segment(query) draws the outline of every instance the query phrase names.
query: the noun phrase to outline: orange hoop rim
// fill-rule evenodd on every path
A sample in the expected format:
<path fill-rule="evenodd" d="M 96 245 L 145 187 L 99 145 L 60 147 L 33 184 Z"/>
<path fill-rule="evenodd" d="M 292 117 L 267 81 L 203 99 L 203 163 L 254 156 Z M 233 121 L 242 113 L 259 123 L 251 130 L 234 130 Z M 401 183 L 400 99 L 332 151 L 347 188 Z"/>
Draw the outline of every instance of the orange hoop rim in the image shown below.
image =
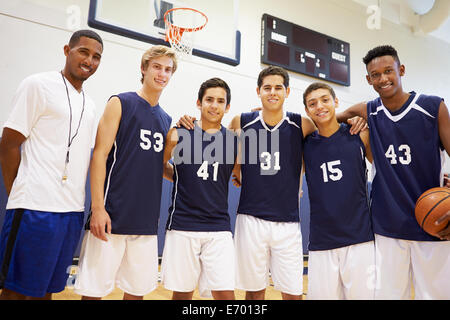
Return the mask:
<path fill-rule="evenodd" d="M 178 8 L 173 8 L 166 11 L 164 15 L 164 19 L 166 26 L 168 29 L 175 28 L 179 30 L 181 35 L 185 32 L 195 32 L 201 30 L 205 27 L 208 22 L 208 17 L 202 12 L 198 10 L 193 8 L 183 7 L 176 7 Z M 186 10 L 195 12 L 201 14 L 205 19 L 205 23 L 197 27 L 189 28 L 181 27 L 168 21 L 167 16 L 169 13 L 174 11 L 177 10 Z"/>

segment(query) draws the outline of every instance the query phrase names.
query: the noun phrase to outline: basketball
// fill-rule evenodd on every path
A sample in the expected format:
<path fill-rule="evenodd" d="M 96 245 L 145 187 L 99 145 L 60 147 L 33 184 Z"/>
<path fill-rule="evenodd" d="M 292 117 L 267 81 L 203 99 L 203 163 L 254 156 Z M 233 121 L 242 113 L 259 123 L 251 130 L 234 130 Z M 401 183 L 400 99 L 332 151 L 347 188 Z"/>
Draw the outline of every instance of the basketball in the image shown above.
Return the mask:
<path fill-rule="evenodd" d="M 432 188 L 424 192 L 418 199 L 416 203 L 415 209 L 415 213 L 416 219 L 419 224 L 425 231 L 431 235 L 436 236 L 438 232 L 445 228 L 448 222 L 445 221 L 437 225 L 434 224 L 440 217 L 450 210 L 450 189 L 442 187 L 435 187 L 437 188 Z"/>

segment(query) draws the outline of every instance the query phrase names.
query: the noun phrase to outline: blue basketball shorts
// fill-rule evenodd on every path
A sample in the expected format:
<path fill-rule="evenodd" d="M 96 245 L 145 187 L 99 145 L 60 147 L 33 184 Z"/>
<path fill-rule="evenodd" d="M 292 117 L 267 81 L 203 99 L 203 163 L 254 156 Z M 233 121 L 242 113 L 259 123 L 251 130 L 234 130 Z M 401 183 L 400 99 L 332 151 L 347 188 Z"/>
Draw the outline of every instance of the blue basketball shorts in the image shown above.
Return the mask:
<path fill-rule="evenodd" d="M 24 209 L 13 209 L 6 211 L 4 222 L 0 238 L 0 288 L 5 288 L 27 296 L 42 297 L 46 294 L 59 292 L 64 290 L 69 274 L 69 268 L 72 264 L 73 256 L 79 243 L 84 219 L 84 212 L 74 212 L 60 213 L 36 211 Z"/>

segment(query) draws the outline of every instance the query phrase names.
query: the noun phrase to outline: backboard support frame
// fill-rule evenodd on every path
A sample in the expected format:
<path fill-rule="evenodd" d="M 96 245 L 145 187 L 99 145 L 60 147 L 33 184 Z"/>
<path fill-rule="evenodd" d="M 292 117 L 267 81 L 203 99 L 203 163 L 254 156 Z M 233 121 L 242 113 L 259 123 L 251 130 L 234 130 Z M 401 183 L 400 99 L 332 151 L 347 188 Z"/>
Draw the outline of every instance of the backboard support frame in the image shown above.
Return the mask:
<path fill-rule="evenodd" d="M 97 12 L 98 0 L 90 0 L 88 19 L 88 26 L 97 29 L 144 42 L 153 44 L 170 46 L 169 42 L 143 33 L 131 30 L 105 22 L 101 21 L 97 18 Z M 241 40 L 241 34 L 239 30 L 236 30 L 235 54 L 233 58 L 221 55 L 198 49 L 194 47 L 192 51 L 192 55 L 226 64 L 233 66 L 236 66 L 240 64 Z"/>

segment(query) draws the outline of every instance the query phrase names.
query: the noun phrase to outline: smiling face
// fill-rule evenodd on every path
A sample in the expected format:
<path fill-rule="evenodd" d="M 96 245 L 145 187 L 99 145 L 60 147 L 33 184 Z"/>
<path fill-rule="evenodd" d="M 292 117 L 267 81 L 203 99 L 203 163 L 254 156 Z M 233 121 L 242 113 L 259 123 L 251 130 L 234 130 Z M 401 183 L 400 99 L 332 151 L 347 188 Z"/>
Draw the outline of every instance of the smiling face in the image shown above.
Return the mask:
<path fill-rule="evenodd" d="M 66 57 L 66 63 L 64 71 L 64 74 L 69 81 L 77 88 L 81 88 L 82 83 L 95 73 L 100 63 L 103 47 L 97 40 L 86 37 L 81 37 L 77 44 L 70 46 L 68 45 L 64 46 L 64 53 Z"/>
<path fill-rule="evenodd" d="M 153 91 L 162 91 L 167 85 L 173 74 L 174 63 L 172 58 L 165 56 L 159 56 L 151 59 L 148 64 L 146 69 L 140 68 L 143 76 L 143 85 Z"/>
<path fill-rule="evenodd" d="M 338 99 L 333 97 L 330 91 L 323 88 L 321 88 L 310 92 L 305 98 L 306 108 L 306 112 L 309 117 L 318 125 L 330 122 L 335 120 L 335 109 L 338 105 Z"/>
<path fill-rule="evenodd" d="M 227 101 L 227 93 L 225 89 L 221 87 L 211 87 L 206 90 L 201 101 L 197 99 L 197 106 L 201 112 L 201 120 L 203 123 L 207 122 L 213 124 L 220 124 L 225 113 L 227 113 L 230 107 L 229 103 Z"/>
<path fill-rule="evenodd" d="M 285 87 L 284 82 L 284 78 L 280 75 L 268 75 L 263 78 L 261 86 L 257 88 L 257 93 L 261 99 L 262 105 L 264 110 L 271 111 L 278 111 L 282 109 L 285 100 L 289 95 L 290 89 Z"/>
<path fill-rule="evenodd" d="M 393 97 L 397 94 L 401 94 L 403 91 L 401 82 L 401 78 L 405 73 L 405 66 L 400 64 L 393 56 L 387 55 L 385 56 L 376 57 L 367 64 L 367 74 L 366 78 L 369 83 L 379 95 L 383 99 L 388 99 Z"/>

